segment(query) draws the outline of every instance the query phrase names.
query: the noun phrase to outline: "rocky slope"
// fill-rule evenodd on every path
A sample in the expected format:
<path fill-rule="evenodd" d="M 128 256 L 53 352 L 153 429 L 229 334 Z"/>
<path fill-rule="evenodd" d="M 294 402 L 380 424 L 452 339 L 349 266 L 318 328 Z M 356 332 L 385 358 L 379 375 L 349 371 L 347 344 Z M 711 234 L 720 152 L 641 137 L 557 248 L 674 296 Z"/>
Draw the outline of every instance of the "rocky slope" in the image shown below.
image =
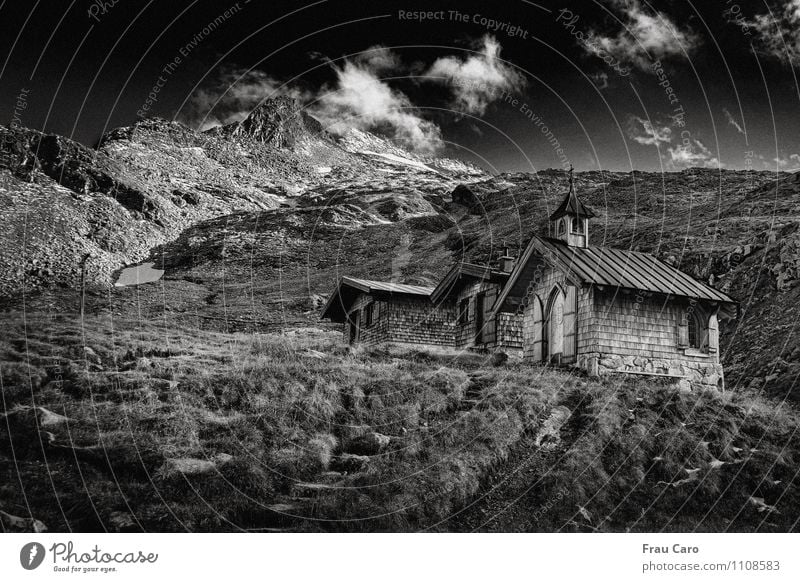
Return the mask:
<path fill-rule="evenodd" d="M 367 191 L 406 189 L 410 211 L 401 210 L 387 195 L 385 213 L 396 216 L 434 212 L 421 191 L 442 194 L 460 182 L 486 178 L 483 170 L 455 161 L 421 159 L 376 136 L 356 132 L 338 143 L 293 101 L 281 97 L 266 103 L 241 122 L 201 133 L 174 122 L 153 118 L 107 133 L 94 150 L 63 137 L 15 127 L 0 127 L 0 199 L 2 211 L 0 266 L 7 275 L 0 282 L 0 297 L 60 286 L 74 287 L 84 275 L 88 283 L 111 284 L 114 272 L 122 266 L 143 259 L 151 248 L 176 238 L 186 228 L 201 221 L 241 211 L 250 212 L 297 205 L 297 198 L 306 195 L 316 204 L 355 196 Z"/>

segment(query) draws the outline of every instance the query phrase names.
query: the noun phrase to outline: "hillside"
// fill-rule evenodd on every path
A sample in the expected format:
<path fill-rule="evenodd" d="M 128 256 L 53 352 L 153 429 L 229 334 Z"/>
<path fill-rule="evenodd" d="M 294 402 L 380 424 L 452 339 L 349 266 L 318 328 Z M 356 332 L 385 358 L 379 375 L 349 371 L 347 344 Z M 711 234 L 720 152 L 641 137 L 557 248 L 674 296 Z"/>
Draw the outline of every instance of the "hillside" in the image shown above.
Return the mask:
<path fill-rule="evenodd" d="M 10 319 L 0 349 L 3 366 L 3 419 L 0 434 L 0 516 L 4 529 L 66 531 L 472 531 L 792 531 L 800 517 L 798 489 L 795 485 L 798 418 L 796 410 L 752 394 L 686 393 L 650 382 L 595 381 L 561 371 L 513 364 L 497 367 L 479 355 L 387 349 L 346 350 L 331 333 L 303 331 L 281 335 L 225 334 L 94 316 L 81 319 L 55 315 Z"/>
<path fill-rule="evenodd" d="M 63 137 L 0 127 L 0 286 L 5 331 L 0 340 L 0 382 L 3 420 L 0 432 L 0 516 L 4 528 L 30 530 L 40 526 L 11 518 L 31 514 L 51 530 L 179 531 L 256 530 L 638 531 L 791 531 L 797 523 L 796 467 L 800 356 L 794 330 L 800 291 L 800 179 L 797 174 L 696 169 L 672 173 L 581 172 L 574 177 L 581 196 L 596 212 L 591 243 L 648 251 L 725 291 L 740 301 L 740 317 L 721 331 L 726 394 L 682 393 L 653 381 L 620 385 L 512 362 L 498 367 L 479 355 L 379 349 L 351 350 L 340 344 L 340 328 L 319 320 L 319 308 L 340 275 L 432 285 L 458 260 L 490 261 L 505 242 L 518 254 L 534 233 L 546 232 L 547 218 L 568 188 L 566 171 L 492 175 L 456 160 L 420 157 L 379 136 L 357 131 L 335 138 L 289 99 L 268 101 L 242 122 L 200 133 L 174 122 L 151 118 L 107 133 L 94 150 Z M 114 287 L 122 269 L 145 261 L 164 271 L 160 281 Z"/>

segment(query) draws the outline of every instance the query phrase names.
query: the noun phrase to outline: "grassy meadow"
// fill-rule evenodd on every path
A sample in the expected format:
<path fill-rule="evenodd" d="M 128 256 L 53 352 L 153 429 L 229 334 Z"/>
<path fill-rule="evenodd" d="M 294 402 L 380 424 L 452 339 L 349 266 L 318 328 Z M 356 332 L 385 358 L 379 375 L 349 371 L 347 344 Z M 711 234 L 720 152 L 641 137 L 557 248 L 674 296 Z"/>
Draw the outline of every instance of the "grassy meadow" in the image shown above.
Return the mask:
<path fill-rule="evenodd" d="M 685 530 L 788 531 L 797 528 L 800 502 L 796 480 L 798 414 L 788 405 L 753 394 L 686 393 L 653 381 L 593 380 L 561 370 L 497 361 L 481 355 L 387 347 L 348 349 L 339 334 L 310 328 L 278 334 L 227 334 L 153 322 L 97 316 L 81 319 L 60 315 L 9 313 L 0 345 L 0 414 L 0 513 L 5 529 L 46 527 L 50 531 L 566 531 Z M 22 526 L 14 517 L 39 520 Z"/>

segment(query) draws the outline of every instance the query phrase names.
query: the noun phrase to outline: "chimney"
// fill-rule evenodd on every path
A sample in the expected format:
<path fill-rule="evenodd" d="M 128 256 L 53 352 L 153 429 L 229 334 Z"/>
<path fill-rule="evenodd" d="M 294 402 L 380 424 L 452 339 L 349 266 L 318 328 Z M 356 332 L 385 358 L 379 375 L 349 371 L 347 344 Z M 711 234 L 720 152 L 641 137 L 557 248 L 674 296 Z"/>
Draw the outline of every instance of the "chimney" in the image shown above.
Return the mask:
<path fill-rule="evenodd" d="M 515 258 L 509 254 L 509 249 L 506 245 L 501 248 L 501 254 L 498 261 L 500 270 L 504 272 L 509 273 L 513 270 L 515 262 Z"/>

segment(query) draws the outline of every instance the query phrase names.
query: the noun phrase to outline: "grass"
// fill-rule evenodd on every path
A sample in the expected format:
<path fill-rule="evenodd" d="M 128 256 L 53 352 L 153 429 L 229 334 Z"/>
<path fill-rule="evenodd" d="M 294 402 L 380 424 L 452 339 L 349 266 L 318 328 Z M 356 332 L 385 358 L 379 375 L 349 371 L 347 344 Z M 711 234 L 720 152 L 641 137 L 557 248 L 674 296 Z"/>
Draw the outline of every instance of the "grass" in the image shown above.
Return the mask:
<path fill-rule="evenodd" d="M 391 347 L 348 349 L 340 343 L 340 335 L 312 329 L 284 334 L 228 334 L 95 316 L 80 321 L 64 316 L 22 315 L 8 314 L 0 355 L 4 421 L 0 419 L 0 511 L 41 520 L 52 531 L 222 531 L 288 529 L 295 531 L 408 531 L 465 527 L 454 516 L 473 503 L 476 507 L 497 480 L 516 473 L 521 451 L 528 451 L 533 472 L 524 473 L 526 489 L 513 527 L 546 530 L 764 529 L 790 531 L 797 517 L 797 413 L 751 394 L 687 394 L 650 382 L 594 382 L 562 371 L 510 363 L 495 368 L 484 356 Z M 566 406 L 572 413 L 555 447 L 541 450 L 530 445 L 555 406 Z M 549 511 L 532 522 L 530 510 L 546 503 Z M 69 419 L 52 423 L 40 407 Z M 577 510 L 582 507 L 594 516 L 590 524 Z"/>

